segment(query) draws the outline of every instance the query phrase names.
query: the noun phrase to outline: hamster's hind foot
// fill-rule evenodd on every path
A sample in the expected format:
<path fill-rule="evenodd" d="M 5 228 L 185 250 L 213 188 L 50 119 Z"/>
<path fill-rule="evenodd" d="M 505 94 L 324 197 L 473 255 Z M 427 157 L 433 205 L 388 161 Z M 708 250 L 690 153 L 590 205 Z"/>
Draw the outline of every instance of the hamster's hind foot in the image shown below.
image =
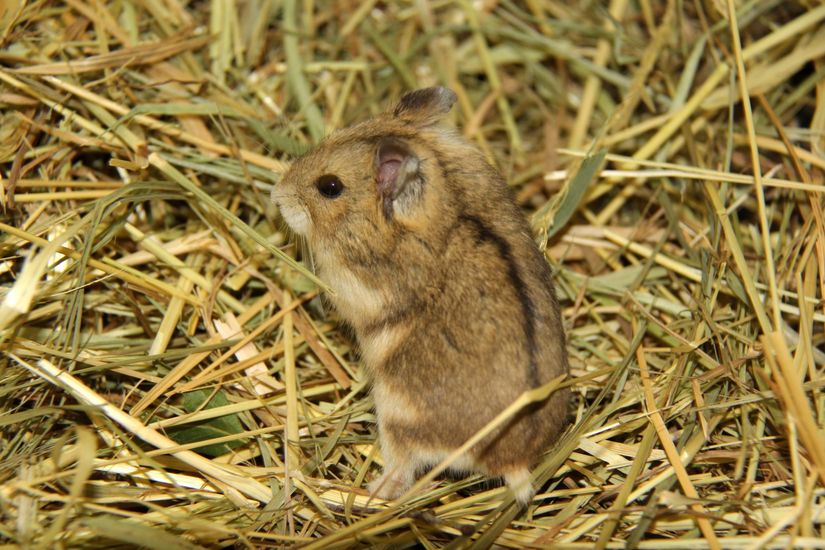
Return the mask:
<path fill-rule="evenodd" d="M 383 474 L 368 484 L 368 489 L 371 495 L 386 500 L 394 500 L 402 496 L 410 487 L 413 481 L 413 477 L 402 471 L 394 470 L 386 470 Z"/>
<path fill-rule="evenodd" d="M 526 468 L 520 468 L 504 474 L 504 480 L 509 489 L 514 493 L 517 503 L 521 506 L 525 506 L 530 503 L 532 499 L 535 495 L 535 491 L 530 480 L 530 471 Z"/>

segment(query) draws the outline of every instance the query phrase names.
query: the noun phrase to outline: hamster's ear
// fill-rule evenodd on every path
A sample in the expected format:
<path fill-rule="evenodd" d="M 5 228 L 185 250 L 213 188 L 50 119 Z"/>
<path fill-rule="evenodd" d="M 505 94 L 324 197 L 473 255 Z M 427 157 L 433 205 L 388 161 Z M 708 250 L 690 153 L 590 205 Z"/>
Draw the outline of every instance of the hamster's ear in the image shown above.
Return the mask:
<path fill-rule="evenodd" d="M 395 138 L 386 137 L 379 140 L 376 154 L 375 165 L 378 192 L 382 200 L 383 212 L 387 219 L 395 217 L 412 217 L 422 202 L 425 180 L 420 170 L 420 160 L 410 148 L 403 142 Z"/>
<path fill-rule="evenodd" d="M 430 87 L 406 93 L 401 99 L 393 112 L 394 116 L 413 122 L 425 124 L 433 124 L 443 119 L 457 99 L 456 95 L 452 90 L 442 87 Z"/>

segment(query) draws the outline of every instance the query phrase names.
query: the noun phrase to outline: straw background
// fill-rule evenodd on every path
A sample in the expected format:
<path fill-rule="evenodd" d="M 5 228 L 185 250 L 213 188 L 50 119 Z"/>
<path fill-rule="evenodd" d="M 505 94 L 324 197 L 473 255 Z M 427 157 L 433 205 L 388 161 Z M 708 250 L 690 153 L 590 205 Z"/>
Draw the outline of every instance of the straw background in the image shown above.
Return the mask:
<path fill-rule="evenodd" d="M 825 548 L 825 221 L 825 5 L 815 0 L 622 0 L 569 2 L 558 0 L 411 0 L 403 2 L 283 0 L 7 0 L 0 4 L 0 548 L 468 548 Z M 268 197 L 289 161 L 328 133 L 386 109 L 406 90 L 436 84 L 450 86 L 460 97 L 450 119 L 506 175 L 555 273 L 569 341 L 574 423 L 533 472 L 539 492 L 527 510 L 518 511 L 505 489 L 480 479 L 424 479 L 406 498 L 390 504 L 368 498 L 364 485 L 381 471 L 371 402 L 353 341 L 321 298 L 322 290 Z"/>

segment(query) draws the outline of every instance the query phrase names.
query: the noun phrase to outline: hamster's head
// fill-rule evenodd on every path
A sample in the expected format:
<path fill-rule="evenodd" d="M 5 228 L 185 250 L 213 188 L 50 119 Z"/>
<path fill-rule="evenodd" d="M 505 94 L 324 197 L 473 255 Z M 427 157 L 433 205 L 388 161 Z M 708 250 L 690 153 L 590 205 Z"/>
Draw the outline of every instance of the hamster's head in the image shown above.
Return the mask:
<path fill-rule="evenodd" d="M 393 110 L 351 127 L 335 132 L 311 151 L 295 161 L 274 189 L 272 196 L 286 222 L 294 232 L 306 238 L 323 265 L 323 257 L 376 262 L 380 254 L 395 250 L 402 235 L 416 234 L 419 239 L 427 240 L 427 232 L 443 224 L 439 221 L 450 214 L 449 192 L 438 158 L 443 146 L 470 147 L 460 139 L 455 131 L 440 124 L 456 99 L 455 93 L 445 88 L 435 87 L 410 92 L 403 97 Z"/>

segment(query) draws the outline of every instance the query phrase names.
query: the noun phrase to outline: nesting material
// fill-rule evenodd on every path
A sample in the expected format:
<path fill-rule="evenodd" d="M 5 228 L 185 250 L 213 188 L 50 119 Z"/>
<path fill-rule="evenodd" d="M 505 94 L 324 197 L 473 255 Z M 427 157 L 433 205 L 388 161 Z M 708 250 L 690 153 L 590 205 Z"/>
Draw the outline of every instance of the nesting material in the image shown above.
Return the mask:
<path fill-rule="evenodd" d="M 263 0 L 56 2 L 9 1 L 0 10 L 0 544 L 33 547 L 262 548 L 439 547 L 566 548 L 825 548 L 825 221 L 825 6 L 817 2 L 611 0 L 608 5 L 556 1 L 274 2 Z M 364 486 L 381 471 L 371 401 L 353 341 L 322 298 L 323 288 L 268 197 L 289 161 L 328 133 L 387 108 L 407 89 L 437 84 L 452 87 L 459 99 L 453 121 L 507 177 L 555 271 L 569 340 L 573 423 L 533 472 L 538 494 L 526 510 L 517 509 L 507 489 L 479 478 L 449 479 L 430 472 L 399 502 L 371 499 Z"/>

